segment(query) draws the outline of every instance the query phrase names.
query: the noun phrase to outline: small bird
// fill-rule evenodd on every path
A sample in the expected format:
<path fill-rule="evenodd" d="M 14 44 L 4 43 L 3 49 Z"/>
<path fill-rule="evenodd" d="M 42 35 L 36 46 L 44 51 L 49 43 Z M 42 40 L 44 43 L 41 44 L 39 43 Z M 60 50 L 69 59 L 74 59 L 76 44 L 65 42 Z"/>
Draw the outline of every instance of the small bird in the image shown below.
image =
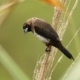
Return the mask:
<path fill-rule="evenodd" d="M 51 25 L 44 20 L 36 17 L 34 17 L 29 19 L 24 23 L 23 27 L 24 33 L 31 32 L 40 40 L 48 47 L 44 50 L 47 52 L 50 52 L 51 50 L 51 46 L 53 46 L 57 48 L 62 52 L 63 52 L 64 55 L 70 59 L 71 59 L 75 60 L 74 59 L 72 55 L 62 44 L 57 33 L 52 27 Z"/>

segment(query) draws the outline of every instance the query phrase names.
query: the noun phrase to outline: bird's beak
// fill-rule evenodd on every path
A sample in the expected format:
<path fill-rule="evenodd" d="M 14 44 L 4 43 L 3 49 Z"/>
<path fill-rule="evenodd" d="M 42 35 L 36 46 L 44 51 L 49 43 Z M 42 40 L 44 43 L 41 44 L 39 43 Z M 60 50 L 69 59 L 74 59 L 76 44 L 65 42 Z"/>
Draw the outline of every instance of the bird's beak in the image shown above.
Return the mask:
<path fill-rule="evenodd" d="M 27 33 L 28 32 L 28 28 L 26 28 L 25 30 L 24 28 L 24 33 Z"/>

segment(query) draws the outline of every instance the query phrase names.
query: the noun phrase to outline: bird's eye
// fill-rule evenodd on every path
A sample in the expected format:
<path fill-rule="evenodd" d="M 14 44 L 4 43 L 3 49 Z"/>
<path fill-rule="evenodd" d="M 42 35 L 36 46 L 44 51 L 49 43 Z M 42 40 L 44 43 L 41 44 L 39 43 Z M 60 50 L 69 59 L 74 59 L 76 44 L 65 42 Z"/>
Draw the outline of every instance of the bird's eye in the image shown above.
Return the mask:
<path fill-rule="evenodd" d="M 27 27 L 25 22 L 23 25 L 23 29 L 25 29 Z"/>

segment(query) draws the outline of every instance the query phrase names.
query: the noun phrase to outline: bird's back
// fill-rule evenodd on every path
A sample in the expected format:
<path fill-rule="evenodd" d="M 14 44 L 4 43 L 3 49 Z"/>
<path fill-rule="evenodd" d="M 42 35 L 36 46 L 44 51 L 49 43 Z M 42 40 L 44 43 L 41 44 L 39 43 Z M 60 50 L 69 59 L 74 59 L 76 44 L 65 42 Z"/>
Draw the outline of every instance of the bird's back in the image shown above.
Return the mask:
<path fill-rule="evenodd" d="M 52 26 L 42 19 L 37 18 L 34 22 L 33 25 L 36 32 L 40 35 L 48 39 L 50 39 L 54 41 L 59 41 L 59 37 L 57 33 L 52 27 Z"/>

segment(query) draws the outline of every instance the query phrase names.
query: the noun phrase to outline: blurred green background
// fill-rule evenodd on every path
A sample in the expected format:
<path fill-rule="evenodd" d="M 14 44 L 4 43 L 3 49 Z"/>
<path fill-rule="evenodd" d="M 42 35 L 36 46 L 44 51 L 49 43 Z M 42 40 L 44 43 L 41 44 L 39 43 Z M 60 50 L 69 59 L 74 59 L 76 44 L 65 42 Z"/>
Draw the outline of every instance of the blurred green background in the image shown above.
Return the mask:
<path fill-rule="evenodd" d="M 15 6 L 10 14 L 2 26 L 0 26 L 0 43 L 9 54 L 12 58 L 20 67 L 26 75 L 28 75 L 31 80 L 32 78 L 34 69 L 37 61 L 41 56 L 43 54 L 46 47 L 43 43 L 42 43 L 31 33 L 26 34 L 26 36 L 23 32 L 23 30 L 22 28 L 23 24 L 28 18 L 35 17 L 43 18 L 44 19 L 51 24 L 52 24 L 52 19 L 54 12 L 53 7 L 51 6 L 40 3 L 38 0 L 26 0 L 22 2 Z M 80 11 L 80 6 L 78 3 L 76 10 L 74 12 L 72 17 L 74 21 L 74 23 L 70 24 L 69 25 L 63 38 L 63 39 L 62 43 L 64 44 L 65 47 L 67 45 L 75 33 L 80 26 L 80 17 L 79 19 Z M 54 79 L 56 80 L 60 80 L 58 79 L 62 76 L 69 66 L 73 61 L 72 60 L 68 60 L 64 55 L 64 57 L 57 67 L 53 73 L 52 78 L 52 80 Z M 78 34 L 79 35 L 77 35 L 68 48 L 68 50 L 72 53 L 74 57 L 76 57 L 80 51 L 80 30 Z M 7 69 L 5 69 L 5 68 L 0 62 L 0 80 L 14 80 L 12 76 L 9 73 Z M 58 55 L 57 53 L 54 63 L 55 65 L 55 63 L 62 53 L 58 51 Z M 0 4 L 2 4 L 3 0 L 0 0 Z M 72 5 L 73 5 L 75 0 L 72 0 Z M 79 2 L 80 4 L 80 1 Z"/>

